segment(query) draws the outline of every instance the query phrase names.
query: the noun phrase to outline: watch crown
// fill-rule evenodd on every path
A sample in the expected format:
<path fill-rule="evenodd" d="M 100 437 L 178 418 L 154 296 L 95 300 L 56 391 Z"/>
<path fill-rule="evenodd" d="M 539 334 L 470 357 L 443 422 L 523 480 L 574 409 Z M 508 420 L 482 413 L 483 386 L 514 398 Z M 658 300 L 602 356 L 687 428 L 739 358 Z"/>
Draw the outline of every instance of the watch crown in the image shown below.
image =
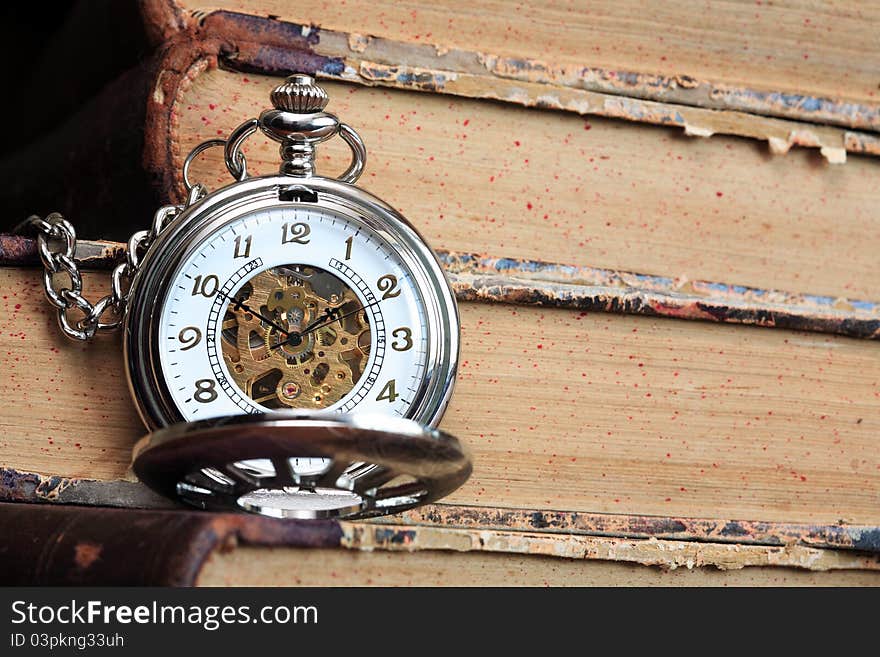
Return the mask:
<path fill-rule="evenodd" d="M 295 74 L 288 77 L 285 82 L 275 88 L 270 95 L 271 103 L 275 109 L 301 114 L 308 114 L 320 112 L 325 108 L 329 100 L 326 91 L 316 84 L 313 77 L 305 74 Z"/>

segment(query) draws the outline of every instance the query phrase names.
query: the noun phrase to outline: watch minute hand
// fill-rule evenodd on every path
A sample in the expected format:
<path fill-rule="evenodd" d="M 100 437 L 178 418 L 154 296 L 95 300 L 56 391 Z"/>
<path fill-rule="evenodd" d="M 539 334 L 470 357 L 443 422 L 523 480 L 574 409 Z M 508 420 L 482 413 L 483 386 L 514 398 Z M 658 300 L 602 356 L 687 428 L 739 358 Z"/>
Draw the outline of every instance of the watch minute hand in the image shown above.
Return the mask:
<path fill-rule="evenodd" d="M 332 316 L 318 324 L 314 324 L 310 325 L 299 334 L 301 337 L 309 333 L 335 321 L 340 321 L 378 303 L 383 299 L 376 299 L 372 302 L 362 306 L 352 311 L 350 311 L 340 316 L 336 316 L 331 313 Z"/>
<path fill-rule="evenodd" d="M 377 299 L 372 302 L 340 316 L 322 317 L 306 327 L 302 332 L 290 332 L 290 337 L 296 337 L 300 339 L 309 333 L 335 321 L 344 319 L 378 303 L 383 299 Z M 270 350 L 278 349 L 287 343 L 286 339 L 270 347 Z"/>
<path fill-rule="evenodd" d="M 302 331 L 297 333 L 301 336 L 306 334 L 328 323 L 332 323 L 336 318 L 336 309 L 326 308 L 324 314 L 313 322 L 306 326 Z"/>

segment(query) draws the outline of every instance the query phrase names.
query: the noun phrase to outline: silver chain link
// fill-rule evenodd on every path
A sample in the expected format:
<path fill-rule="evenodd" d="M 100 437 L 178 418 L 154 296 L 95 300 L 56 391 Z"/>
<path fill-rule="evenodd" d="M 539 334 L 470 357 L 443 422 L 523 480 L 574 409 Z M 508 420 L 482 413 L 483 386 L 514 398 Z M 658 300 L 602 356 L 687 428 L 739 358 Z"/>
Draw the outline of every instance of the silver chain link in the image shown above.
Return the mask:
<path fill-rule="evenodd" d="M 111 293 L 101 298 L 94 305 L 84 297 L 82 276 L 75 258 L 76 246 L 76 234 L 73 225 L 58 213 L 53 213 L 43 219 L 35 215 L 28 218 L 16 228 L 16 232 L 36 231 L 39 256 L 44 267 L 43 280 L 47 300 L 57 309 L 59 326 L 68 338 L 84 341 L 93 338 L 97 332 L 113 331 L 120 328 L 125 312 L 132 280 L 140 265 L 140 259 L 158 235 L 181 210 L 176 206 L 164 206 L 156 213 L 150 230 L 136 232 L 128 242 L 124 260 L 114 268 L 111 278 Z"/>
<path fill-rule="evenodd" d="M 114 267 L 111 278 L 111 292 L 93 304 L 82 295 L 83 280 L 75 258 L 76 246 L 76 234 L 73 225 L 59 213 L 53 213 L 43 219 L 34 214 L 16 227 L 15 233 L 36 232 L 39 256 L 44 267 L 43 281 L 47 299 L 57 309 L 59 326 L 68 338 L 84 341 L 90 340 L 99 332 L 112 331 L 120 328 L 125 313 L 132 281 L 140 266 L 141 258 L 170 221 L 184 209 L 204 198 L 208 191 L 202 183 L 191 183 L 188 175 L 191 162 L 201 153 L 211 147 L 227 145 L 227 140 L 214 139 L 199 144 L 184 160 L 183 175 L 187 198 L 183 206 L 164 206 L 155 213 L 150 230 L 138 231 L 129 239 L 125 253 L 125 259 Z M 226 165 L 233 177 L 240 181 L 247 176 L 246 159 L 239 149 L 241 144 L 253 129 L 238 137 L 229 150 Z"/>

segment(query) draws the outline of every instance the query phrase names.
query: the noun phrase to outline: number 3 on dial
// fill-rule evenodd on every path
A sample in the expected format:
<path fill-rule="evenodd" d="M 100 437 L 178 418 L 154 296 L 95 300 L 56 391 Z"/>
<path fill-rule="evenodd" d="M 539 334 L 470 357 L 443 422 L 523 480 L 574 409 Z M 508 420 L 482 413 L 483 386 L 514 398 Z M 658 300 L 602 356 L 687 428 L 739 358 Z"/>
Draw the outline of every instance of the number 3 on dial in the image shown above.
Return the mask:
<path fill-rule="evenodd" d="M 412 333 L 411 329 L 407 327 L 401 327 L 392 331 L 392 335 L 395 339 L 391 345 L 394 350 L 400 352 L 407 351 L 413 347 Z"/>

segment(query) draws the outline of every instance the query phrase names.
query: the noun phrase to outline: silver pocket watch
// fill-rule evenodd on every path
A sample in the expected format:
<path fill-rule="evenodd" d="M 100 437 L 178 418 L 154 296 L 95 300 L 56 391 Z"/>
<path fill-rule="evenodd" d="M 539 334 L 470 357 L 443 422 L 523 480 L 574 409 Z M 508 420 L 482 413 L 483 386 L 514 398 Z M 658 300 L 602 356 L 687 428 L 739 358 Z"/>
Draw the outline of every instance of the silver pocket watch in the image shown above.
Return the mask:
<path fill-rule="evenodd" d="M 187 199 L 183 205 L 161 207 L 150 228 L 131 237 L 124 260 L 113 272 L 111 293 L 93 305 L 82 297 L 82 282 L 74 259 L 76 239 L 72 225 L 57 214 L 25 222 L 37 229 L 47 297 L 58 309 L 60 327 L 70 337 L 86 341 L 99 331 L 122 328 L 127 379 L 141 418 L 151 432 L 137 445 L 134 470 L 148 486 L 203 509 L 244 509 L 280 517 L 347 517 L 387 514 L 440 498 L 464 483 L 471 471 L 469 458 L 457 439 L 436 429 L 452 393 L 459 350 L 459 320 L 454 296 L 435 254 L 406 219 L 386 203 L 354 185 L 364 168 L 367 153 L 357 132 L 324 110 L 329 98 L 309 75 L 293 75 L 271 92 L 272 108 L 236 127 L 227 140 L 204 141 L 191 152 L 182 166 Z M 249 177 L 241 144 L 258 129 L 280 144 L 281 167 L 278 175 Z M 233 183 L 211 193 L 188 177 L 191 163 L 203 150 L 221 146 Z M 319 143 L 338 135 L 352 148 L 351 165 L 337 180 L 315 175 L 315 150 Z"/>

